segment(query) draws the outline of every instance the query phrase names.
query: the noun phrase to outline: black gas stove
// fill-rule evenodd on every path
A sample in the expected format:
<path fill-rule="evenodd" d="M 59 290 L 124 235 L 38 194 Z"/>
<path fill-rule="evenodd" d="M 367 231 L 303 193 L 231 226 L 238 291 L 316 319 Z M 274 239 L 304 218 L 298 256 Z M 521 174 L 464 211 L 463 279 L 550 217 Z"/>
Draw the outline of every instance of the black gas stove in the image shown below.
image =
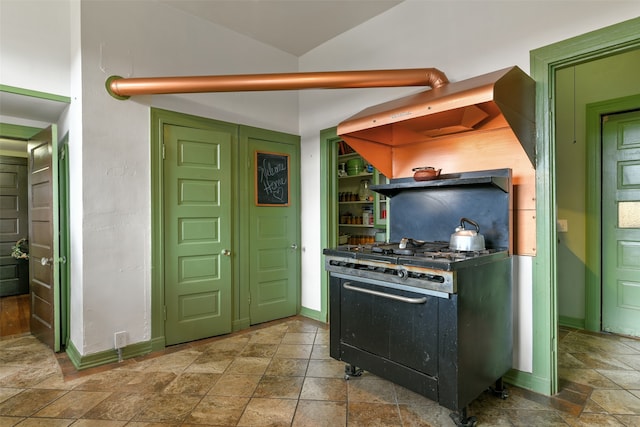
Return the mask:
<path fill-rule="evenodd" d="M 421 293 L 432 291 L 431 295 L 438 295 L 437 292 L 455 293 L 457 289 L 454 271 L 488 263 L 509 257 L 507 249 L 485 249 L 481 251 L 450 251 L 448 242 L 422 242 L 418 245 L 400 243 L 379 243 L 368 245 L 347 245 L 325 250 L 325 269 L 333 273 L 386 282 L 386 286 L 410 290 Z"/>
<path fill-rule="evenodd" d="M 345 378 L 359 375 L 364 369 L 423 395 L 454 411 L 452 418 L 459 426 L 471 425 L 466 413 L 467 405 L 495 382 L 502 394 L 501 377 L 510 369 L 512 360 L 511 263 L 511 170 L 495 170 L 443 175 L 437 180 L 417 182 L 410 178 L 391 180 L 390 184 L 371 187 L 389 198 L 389 242 L 366 245 L 346 245 L 324 250 L 326 270 L 330 273 L 330 356 L 347 362 Z M 478 223 L 487 244 L 481 250 L 468 252 L 451 250 L 449 240 L 463 217 L 472 218 Z"/>

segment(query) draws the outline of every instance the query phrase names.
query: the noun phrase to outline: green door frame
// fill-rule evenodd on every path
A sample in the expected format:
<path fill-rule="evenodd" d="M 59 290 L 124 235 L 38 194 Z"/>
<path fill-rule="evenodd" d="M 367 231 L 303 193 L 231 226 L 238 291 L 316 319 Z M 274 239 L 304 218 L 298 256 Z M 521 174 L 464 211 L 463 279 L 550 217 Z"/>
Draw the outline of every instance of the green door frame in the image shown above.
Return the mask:
<path fill-rule="evenodd" d="M 301 248 L 300 194 L 301 190 L 300 171 L 300 137 L 296 135 L 244 125 L 238 125 L 239 129 L 238 146 L 238 166 L 239 170 L 238 185 L 238 194 L 249 195 L 254 194 L 255 177 L 254 162 L 254 149 L 268 151 L 265 147 L 276 144 L 284 151 L 288 151 L 283 147 L 288 146 L 292 157 L 289 162 L 290 200 L 297 200 L 297 203 L 291 203 L 289 207 L 297 207 L 295 231 L 297 248 Z M 256 205 L 253 197 L 240 197 L 238 201 L 238 209 L 237 222 L 239 226 L 238 240 L 239 244 L 238 257 L 244 260 L 252 260 L 251 242 L 258 244 L 257 237 L 252 235 L 252 230 L 255 230 L 255 213 Z M 255 323 L 256 319 L 251 317 L 251 303 L 259 304 L 259 296 L 251 294 L 252 288 L 256 283 L 256 277 L 252 280 L 250 276 L 256 273 L 256 266 L 245 264 L 238 272 L 238 292 L 242 299 L 239 309 L 240 314 L 234 326 L 234 330 L 244 329 Z M 295 274 L 298 279 L 295 295 L 288 299 L 287 307 L 295 299 L 295 313 L 317 320 L 319 315 L 315 310 L 301 308 L 301 249 L 295 249 Z M 275 310 L 274 314 L 282 317 L 282 311 Z"/>
<path fill-rule="evenodd" d="M 205 129 L 219 129 L 219 126 L 236 127 L 238 125 L 220 121 L 151 107 L 150 118 L 151 136 L 150 140 L 151 148 L 151 287 L 151 351 L 163 350 L 166 344 L 165 333 L 164 273 L 163 202 L 163 171 L 162 164 L 163 158 L 162 137 L 164 124 L 170 124 Z M 233 282 L 233 311 L 232 320 L 235 324 L 239 315 L 239 300 L 235 278 Z M 231 159 L 237 159 L 237 141 L 233 141 Z M 238 269 L 237 262 L 233 261 L 232 274 L 234 278 L 238 277 Z M 232 203 L 232 217 L 236 215 L 237 209 L 235 199 Z M 238 234 L 238 224 L 234 224 L 233 236 Z M 234 162 L 232 166 L 232 175 L 236 174 L 237 166 Z M 236 194 L 236 187 L 232 186 L 231 194 Z"/>
<path fill-rule="evenodd" d="M 69 134 L 65 133 L 58 146 L 58 167 L 59 229 L 59 256 L 65 260 L 60 265 L 60 305 L 59 309 L 60 337 L 60 343 L 65 349 L 70 343 L 70 280 L 71 276 L 70 219 L 69 203 L 70 199 L 69 184 L 70 186 L 69 151 Z"/>
<path fill-rule="evenodd" d="M 557 216 L 556 210 L 555 135 L 555 107 L 553 102 L 556 82 L 555 77 L 556 70 L 593 60 L 640 48 L 640 18 L 635 18 L 624 22 L 531 51 L 530 55 L 531 73 L 536 83 L 537 164 L 536 181 L 537 255 L 535 260 L 533 284 L 533 373 L 514 376 L 518 384 L 547 395 L 555 394 L 558 388 L 557 373 L 557 266 L 556 250 L 557 232 L 555 220 Z"/>
<path fill-rule="evenodd" d="M 320 170 L 324 172 L 321 178 L 321 189 L 320 200 L 325 202 L 321 204 L 321 248 L 329 248 L 337 246 L 338 242 L 337 219 L 338 210 L 337 197 L 337 170 L 338 152 L 337 143 L 340 139 L 337 134 L 337 128 L 333 127 L 320 131 L 320 158 L 321 166 Z M 329 276 L 324 267 L 324 257 L 321 257 L 321 308 L 320 321 L 328 322 L 328 294 Z"/>

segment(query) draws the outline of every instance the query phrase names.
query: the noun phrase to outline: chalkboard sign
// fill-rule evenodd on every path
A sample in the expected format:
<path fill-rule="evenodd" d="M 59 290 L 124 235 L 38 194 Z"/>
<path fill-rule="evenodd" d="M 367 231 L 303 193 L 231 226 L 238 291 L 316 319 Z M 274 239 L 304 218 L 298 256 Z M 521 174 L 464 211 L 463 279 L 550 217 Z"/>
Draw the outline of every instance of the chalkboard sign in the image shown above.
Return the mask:
<path fill-rule="evenodd" d="M 255 151 L 255 197 L 257 206 L 289 206 L 289 155 L 285 154 Z"/>

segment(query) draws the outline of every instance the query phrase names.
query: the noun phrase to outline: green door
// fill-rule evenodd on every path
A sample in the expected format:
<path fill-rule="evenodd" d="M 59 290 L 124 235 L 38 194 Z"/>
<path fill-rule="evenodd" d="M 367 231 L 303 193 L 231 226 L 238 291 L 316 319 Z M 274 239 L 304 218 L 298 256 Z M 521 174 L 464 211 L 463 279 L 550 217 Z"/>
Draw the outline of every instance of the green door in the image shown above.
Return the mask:
<path fill-rule="evenodd" d="M 240 129 L 240 140 L 246 144 L 250 178 L 248 219 L 248 252 L 250 305 L 249 312 L 251 325 L 297 314 L 299 304 L 300 286 L 300 236 L 299 137 L 281 133 L 246 127 Z M 271 191 L 276 198 L 261 201 L 257 198 L 257 192 Z M 272 191 L 275 187 L 279 187 L 277 191 Z"/>
<path fill-rule="evenodd" d="M 602 272 L 603 287 L 602 327 L 604 331 L 629 335 L 640 336 L 640 111 L 611 115 L 603 117 L 603 124 L 602 223 Z"/>
<path fill-rule="evenodd" d="M 231 152 L 232 134 L 227 130 L 208 130 L 169 125 L 163 125 L 164 156 L 164 226 L 165 304 L 166 312 L 165 337 L 167 345 L 190 341 L 231 332 L 231 295 L 232 289 L 231 264 Z"/>

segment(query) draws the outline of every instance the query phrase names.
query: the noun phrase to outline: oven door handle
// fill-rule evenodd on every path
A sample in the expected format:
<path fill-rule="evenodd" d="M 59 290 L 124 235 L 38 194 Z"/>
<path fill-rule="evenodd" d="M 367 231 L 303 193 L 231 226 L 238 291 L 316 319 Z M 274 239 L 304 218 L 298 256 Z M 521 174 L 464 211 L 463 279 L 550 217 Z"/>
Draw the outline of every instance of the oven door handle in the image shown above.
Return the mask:
<path fill-rule="evenodd" d="M 422 304 L 427 301 L 427 297 L 413 298 L 405 297 L 386 293 L 368 289 L 356 287 L 351 285 L 350 282 L 343 283 L 343 288 L 354 291 L 364 293 L 381 297 L 411 304 Z"/>

